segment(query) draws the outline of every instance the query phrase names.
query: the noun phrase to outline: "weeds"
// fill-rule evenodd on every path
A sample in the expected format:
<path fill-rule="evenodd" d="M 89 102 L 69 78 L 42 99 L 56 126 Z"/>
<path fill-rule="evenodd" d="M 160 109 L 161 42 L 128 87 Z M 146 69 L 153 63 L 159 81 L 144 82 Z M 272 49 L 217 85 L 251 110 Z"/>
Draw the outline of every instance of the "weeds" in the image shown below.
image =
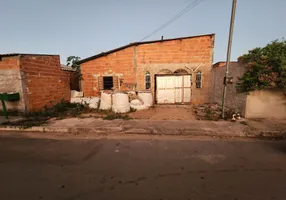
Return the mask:
<path fill-rule="evenodd" d="M 137 110 L 137 109 L 130 107 L 130 109 L 129 113 L 136 112 Z"/>
<path fill-rule="evenodd" d="M 97 104 L 97 110 L 100 110 L 100 106 L 101 100 L 100 98 Z"/>
<path fill-rule="evenodd" d="M 50 118 L 54 117 L 57 119 L 62 119 L 65 117 L 74 117 L 80 115 L 84 110 L 84 106 L 80 104 L 76 103 L 71 103 L 66 101 L 62 101 L 58 103 L 51 107 L 49 107 L 45 106 L 42 110 L 33 112 L 30 112 L 23 115 L 27 118 L 25 119 L 20 121 L 14 122 L 6 122 L 2 125 L 11 126 L 18 126 L 22 128 L 28 128 L 34 126 L 39 126 L 46 123 Z"/>
<path fill-rule="evenodd" d="M 30 112 L 23 115 L 27 118 L 25 119 L 20 121 L 14 122 L 6 122 L 2 125 L 7 126 L 17 126 L 21 128 L 29 128 L 33 126 L 39 126 L 46 123 L 50 118 L 54 118 L 57 120 L 63 119 L 67 117 L 72 117 L 87 118 L 83 116 L 81 116 L 81 114 L 86 113 L 91 113 L 89 114 L 96 113 L 102 116 L 94 116 L 94 118 L 99 118 L 103 117 L 103 119 L 108 120 L 112 120 L 119 119 L 128 120 L 132 119 L 132 118 L 125 114 L 114 113 L 111 109 L 108 110 L 92 109 L 87 106 L 77 103 L 71 103 L 66 101 L 62 101 L 50 107 L 46 106 L 41 110 L 40 111 Z M 130 112 L 134 112 L 137 110 L 131 108 Z"/>
<path fill-rule="evenodd" d="M 45 107 L 42 110 L 28 113 L 25 114 L 25 117 L 30 118 L 44 118 L 48 119 L 54 117 L 63 117 L 70 116 L 74 117 L 79 115 L 83 112 L 84 108 L 84 106 L 80 104 L 76 103 L 72 103 L 64 101 L 62 101 L 58 103 L 51 107 Z"/>
<path fill-rule="evenodd" d="M 41 120 L 37 119 L 27 119 L 23 120 L 14 122 L 8 122 L 10 121 L 2 123 L 1 125 L 6 126 L 18 126 L 19 128 L 26 129 L 34 126 L 38 126 L 42 125 L 46 123 L 46 120 L 40 119 Z"/>
<path fill-rule="evenodd" d="M 113 114 L 109 114 L 102 119 L 107 120 L 111 120 L 120 119 L 127 120 L 131 120 L 132 118 L 127 115 L 123 115 L 119 113 L 111 113 Z"/>
<path fill-rule="evenodd" d="M 22 116 L 23 114 L 24 113 L 16 110 L 9 110 L 7 111 L 9 116 Z M 4 116 L 4 113 L 1 109 L 0 114 L 0 116 Z"/>
<path fill-rule="evenodd" d="M 206 113 L 205 119 L 206 118 L 208 120 L 213 120 L 213 112 L 211 108 L 207 108 Z"/>

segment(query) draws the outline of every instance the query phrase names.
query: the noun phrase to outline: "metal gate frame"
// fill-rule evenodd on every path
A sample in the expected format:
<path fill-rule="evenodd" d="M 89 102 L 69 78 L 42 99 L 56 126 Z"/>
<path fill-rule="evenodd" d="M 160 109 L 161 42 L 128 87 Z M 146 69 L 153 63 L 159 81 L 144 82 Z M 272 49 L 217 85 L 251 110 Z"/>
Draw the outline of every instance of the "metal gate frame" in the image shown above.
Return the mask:
<path fill-rule="evenodd" d="M 182 87 L 175 87 L 175 89 L 180 88 L 182 88 L 182 102 L 180 103 L 175 102 L 174 104 L 172 103 L 168 103 L 166 104 L 162 103 L 158 103 L 157 100 L 157 77 L 160 76 L 191 76 L 191 80 L 193 79 L 192 78 L 192 74 L 187 73 L 189 74 L 155 74 L 154 77 L 154 88 L 155 100 L 155 104 L 171 105 L 178 104 L 191 104 L 191 102 L 190 100 L 190 102 L 190 103 L 185 103 L 184 100 L 184 88 L 190 88 L 190 98 L 191 101 L 192 92 L 192 80 L 191 82 L 190 85 L 190 87 L 184 87 L 184 78 L 182 78 Z"/>

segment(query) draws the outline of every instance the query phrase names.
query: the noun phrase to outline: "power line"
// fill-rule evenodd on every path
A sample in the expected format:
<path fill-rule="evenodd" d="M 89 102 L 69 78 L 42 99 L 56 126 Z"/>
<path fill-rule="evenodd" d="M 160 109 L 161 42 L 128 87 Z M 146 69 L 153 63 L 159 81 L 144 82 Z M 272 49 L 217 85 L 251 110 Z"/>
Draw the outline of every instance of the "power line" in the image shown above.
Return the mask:
<path fill-rule="evenodd" d="M 148 38 L 164 28 L 169 25 L 182 16 L 198 5 L 198 4 L 202 2 L 204 0 L 196 0 L 187 6 L 177 14 L 165 23 L 146 36 L 141 39 L 140 41 L 142 41 Z"/>
<path fill-rule="evenodd" d="M 153 35 L 167 26 L 179 18 L 183 15 L 187 13 L 190 10 L 196 6 L 202 1 L 204 0 L 196 0 L 193 2 L 177 14 L 172 18 L 165 23 L 161 26 L 148 35 L 141 39 L 140 41 L 142 41 L 149 37 Z"/>

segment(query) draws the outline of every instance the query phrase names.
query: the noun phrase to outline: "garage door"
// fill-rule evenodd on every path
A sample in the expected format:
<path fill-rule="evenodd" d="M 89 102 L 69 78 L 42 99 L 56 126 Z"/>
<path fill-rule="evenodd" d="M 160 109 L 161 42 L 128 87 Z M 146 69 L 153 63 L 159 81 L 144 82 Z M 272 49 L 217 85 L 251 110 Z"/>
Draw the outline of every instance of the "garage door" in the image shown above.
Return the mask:
<path fill-rule="evenodd" d="M 185 103 L 190 103 L 191 99 L 191 75 L 176 75 L 172 76 L 168 75 L 169 76 L 157 76 L 156 79 L 156 89 L 157 87 L 156 95 L 156 99 L 158 104 L 164 104 Z"/>

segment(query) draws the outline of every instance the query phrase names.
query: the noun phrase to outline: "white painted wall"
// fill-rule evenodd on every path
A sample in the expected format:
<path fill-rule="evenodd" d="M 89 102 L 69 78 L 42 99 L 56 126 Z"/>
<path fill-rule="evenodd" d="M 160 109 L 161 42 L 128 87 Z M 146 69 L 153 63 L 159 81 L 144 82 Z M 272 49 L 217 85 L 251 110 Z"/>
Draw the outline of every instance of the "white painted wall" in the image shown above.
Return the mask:
<path fill-rule="evenodd" d="M 19 69 L 1 69 L 0 72 L 0 93 L 15 92 L 19 92 L 20 94 L 20 100 L 16 101 L 5 101 L 5 104 L 8 111 L 11 110 L 13 110 L 23 112 L 25 111 L 25 103 L 23 95 L 22 87 L 22 83 Z M 2 105 L 0 102 L 0 110 L 2 110 Z"/>
<path fill-rule="evenodd" d="M 286 97 L 281 90 L 257 90 L 259 91 L 254 91 L 249 94 L 246 99 L 246 108 L 245 117 L 248 118 L 269 118 L 286 119 Z"/>

